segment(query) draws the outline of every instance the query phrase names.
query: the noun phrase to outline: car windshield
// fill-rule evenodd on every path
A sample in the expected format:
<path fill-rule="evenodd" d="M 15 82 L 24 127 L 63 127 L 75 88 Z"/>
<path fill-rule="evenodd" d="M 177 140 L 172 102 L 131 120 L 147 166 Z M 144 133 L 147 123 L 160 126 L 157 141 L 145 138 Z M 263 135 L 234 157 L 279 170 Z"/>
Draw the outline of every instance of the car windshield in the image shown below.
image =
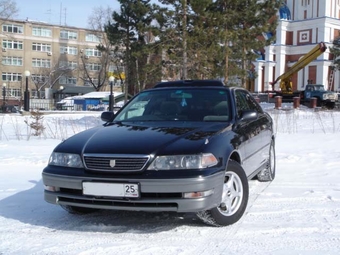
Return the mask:
<path fill-rule="evenodd" d="M 315 88 L 316 91 L 324 91 L 325 90 L 323 85 L 316 85 Z"/>
<path fill-rule="evenodd" d="M 132 100 L 128 104 L 115 118 L 114 121 L 229 121 L 230 117 L 229 96 L 228 92 L 225 88 L 221 89 L 215 89 L 211 88 L 207 89 L 201 88 L 177 88 L 169 88 L 150 90 L 141 93 Z"/>

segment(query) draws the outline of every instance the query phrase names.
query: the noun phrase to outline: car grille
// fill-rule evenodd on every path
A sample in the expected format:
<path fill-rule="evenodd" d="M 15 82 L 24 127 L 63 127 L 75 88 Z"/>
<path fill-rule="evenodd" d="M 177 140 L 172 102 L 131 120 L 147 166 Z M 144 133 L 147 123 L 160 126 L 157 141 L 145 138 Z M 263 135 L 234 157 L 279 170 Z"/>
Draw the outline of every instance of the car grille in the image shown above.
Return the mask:
<path fill-rule="evenodd" d="M 87 169 L 95 171 L 118 172 L 135 172 L 142 171 L 149 160 L 149 156 L 139 156 L 141 155 L 136 156 L 106 155 L 84 155 L 84 161 Z"/>

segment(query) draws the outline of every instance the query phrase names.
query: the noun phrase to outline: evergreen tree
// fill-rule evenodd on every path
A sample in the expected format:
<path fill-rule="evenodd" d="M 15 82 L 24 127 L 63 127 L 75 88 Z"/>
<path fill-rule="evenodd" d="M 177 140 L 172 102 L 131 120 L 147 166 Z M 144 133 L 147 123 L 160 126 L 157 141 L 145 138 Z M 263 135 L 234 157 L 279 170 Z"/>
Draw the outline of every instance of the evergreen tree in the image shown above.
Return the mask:
<path fill-rule="evenodd" d="M 333 71 L 333 78 L 335 72 L 340 70 L 340 37 L 338 37 L 333 40 L 333 46 L 331 47 L 329 47 L 331 55 L 332 55 L 332 60 L 333 62 L 331 66 L 330 65 L 331 71 L 332 73 Z M 334 79 L 332 82 L 328 82 L 330 83 L 330 88 L 328 89 L 332 90 L 333 88 Z"/>
<path fill-rule="evenodd" d="M 329 48 L 330 50 L 330 52 L 333 56 L 333 63 L 332 68 L 335 70 L 340 70 L 340 37 L 337 37 L 333 42 L 333 46 Z"/>
<path fill-rule="evenodd" d="M 106 31 L 112 45 L 123 45 L 127 79 L 127 83 L 138 84 L 133 91 L 137 92 L 144 88 L 147 84 L 160 78 L 160 72 L 165 79 L 201 79 L 205 78 L 212 79 L 222 77 L 226 83 L 231 76 L 240 78 L 244 87 L 249 73 L 252 67 L 252 63 L 258 56 L 255 52 L 272 43 L 275 38 L 276 15 L 281 2 L 276 0 L 158 0 L 162 5 L 150 5 L 148 0 L 119 0 L 121 7 L 120 13 L 113 12 L 113 22 L 106 25 Z M 161 71 L 159 61 L 155 56 L 162 59 Z"/>
<path fill-rule="evenodd" d="M 239 77 L 244 87 L 249 72 L 252 67 L 252 63 L 258 56 L 255 52 L 263 48 L 273 42 L 276 25 L 276 15 L 281 1 L 273 0 L 218 0 L 214 1 L 210 0 L 160 0 L 160 3 L 168 5 L 168 10 L 164 15 L 167 19 L 163 18 L 164 22 L 162 31 L 161 40 L 168 55 L 168 70 L 172 67 L 178 72 L 187 68 L 189 78 L 215 78 L 222 77 L 227 84 L 229 76 Z"/>
<path fill-rule="evenodd" d="M 141 80 L 145 81 L 143 77 L 145 73 L 143 67 L 147 57 L 146 44 L 145 38 L 147 33 L 151 28 L 151 23 L 153 19 L 153 9 L 149 2 L 151 0 L 118 0 L 121 6 L 119 13 L 114 10 L 112 17 L 113 21 L 108 23 L 105 27 L 105 30 L 111 44 L 116 46 L 114 50 L 116 52 L 121 52 L 124 62 L 126 79 L 125 84 L 125 92 L 126 97 L 125 100 L 127 100 L 127 94 L 130 93 L 134 94 L 140 91 L 146 85 L 140 83 Z"/>
<path fill-rule="evenodd" d="M 159 25 L 160 32 L 159 36 L 160 44 L 162 48 L 162 53 L 164 73 L 162 74 L 166 77 L 173 77 L 176 79 L 186 79 L 187 73 L 186 65 L 187 57 L 186 45 L 187 41 L 186 35 L 187 25 L 186 27 L 187 19 L 187 0 L 160 0 L 161 4 L 166 7 L 162 9 L 162 13 L 160 11 L 156 17 L 156 19 Z"/>
<path fill-rule="evenodd" d="M 159 22 L 161 28 L 160 41 L 162 45 L 164 53 L 164 67 L 169 77 L 185 79 L 199 79 L 216 77 L 216 59 L 219 55 L 218 36 L 216 32 L 216 28 L 213 23 L 214 17 L 214 13 L 209 10 L 213 2 L 212 0 L 160 0 L 162 4 L 168 7 L 162 14 L 164 16 L 158 15 L 163 18 Z"/>
<path fill-rule="evenodd" d="M 221 26 L 226 31 L 222 31 L 224 46 L 226 47 L 224 52 L 225 56 L 225 81 L 228 81 L 228 77 L 233 76 L 238 76 L 241 80 L 241 84 L 245 87 L 246 80 L 249 72 L 252 67 L 252 62 L 259 56 L 254 52 L 263 48 L 271 43 L 275 40 L 274 34 L 277 24 L 276 19 L 276 15 L 281 4 L 280 1 L 274 0 L 265 0 L 261 1 L 255 0 L 219 0 L 215 1 L 216 11 L 219 12 L 218 18 Z"/>
<path fill-rule="evenodd" d="M 215 12 L 212 11 L 213 0 L 192 0 L 190 3 L 190 18 L 188 21 L 188 50 L 187 48 L 188 56 L 188 69 L 189 77 L 193 79 L 211 79 L 220 76 L 221 52 L 220 37 L 221 39 L 220 30 L 216 23 Z"/>

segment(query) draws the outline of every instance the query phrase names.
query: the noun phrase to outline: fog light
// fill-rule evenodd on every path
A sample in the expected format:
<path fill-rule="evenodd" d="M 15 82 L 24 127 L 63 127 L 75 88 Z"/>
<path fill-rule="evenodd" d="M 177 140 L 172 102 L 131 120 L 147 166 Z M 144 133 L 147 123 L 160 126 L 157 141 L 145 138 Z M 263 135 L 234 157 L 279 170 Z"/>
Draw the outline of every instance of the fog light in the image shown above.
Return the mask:
<path fill-rule="evenodd" d="M 59 191 L 59 188 L 54 186 L 52 186 L 44 185 L 44 189 L 47 191 L 55 192 Z"/>
<path fill-rule="evenodd" d="M 212 190 L 202 191 L 195 192 L 183 193 L 183 197 L 186 198 L 200 198 L 209 196 L 213 194 L 214 192 L 213 188 Z"/>

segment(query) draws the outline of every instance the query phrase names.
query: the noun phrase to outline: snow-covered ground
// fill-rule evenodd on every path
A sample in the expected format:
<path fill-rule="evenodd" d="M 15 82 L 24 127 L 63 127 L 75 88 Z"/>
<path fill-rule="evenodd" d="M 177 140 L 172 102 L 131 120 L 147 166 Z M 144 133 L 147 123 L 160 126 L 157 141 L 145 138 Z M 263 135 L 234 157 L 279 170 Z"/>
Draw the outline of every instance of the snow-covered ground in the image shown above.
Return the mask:
<path fill-rule="evenodd" d="M 98 254 L 136 254 L 140 255 L 157 254 L 165 255 L 170 254 L 268 254 L 291 255 L 340 254 L 340 112 L 326 111 L 318 111 L 307 109 L 294 110 L 288 105 L 284 105 L 283 110 L 274 110 L 272 104 L 261 104 L 274 118 L 276 134 L 277 172 L 276 179 L 271 183 L 250 182 L 250 201 L 244 217 L 237 223 L 231 226 L 218 228 L 205 225 L 192 214 L 130 212 L 120 211 L 103 211 L 83 216 L 69 214 L 57 206 L 46 203 L 43 199 L 43 187 L 41 179 L 42 169 L 46 166 L 50 153 L 60 140 L 89 127 L 101 124 L 99 113 L 58 114 L 44 115 L 44 133 L 38 137 L 32 135 L 24 120 L 32 121 L 28 116 L 10 115 L 0 115 L 0 255 L 15 254 L 79 254 L 83 255 Z"/>

